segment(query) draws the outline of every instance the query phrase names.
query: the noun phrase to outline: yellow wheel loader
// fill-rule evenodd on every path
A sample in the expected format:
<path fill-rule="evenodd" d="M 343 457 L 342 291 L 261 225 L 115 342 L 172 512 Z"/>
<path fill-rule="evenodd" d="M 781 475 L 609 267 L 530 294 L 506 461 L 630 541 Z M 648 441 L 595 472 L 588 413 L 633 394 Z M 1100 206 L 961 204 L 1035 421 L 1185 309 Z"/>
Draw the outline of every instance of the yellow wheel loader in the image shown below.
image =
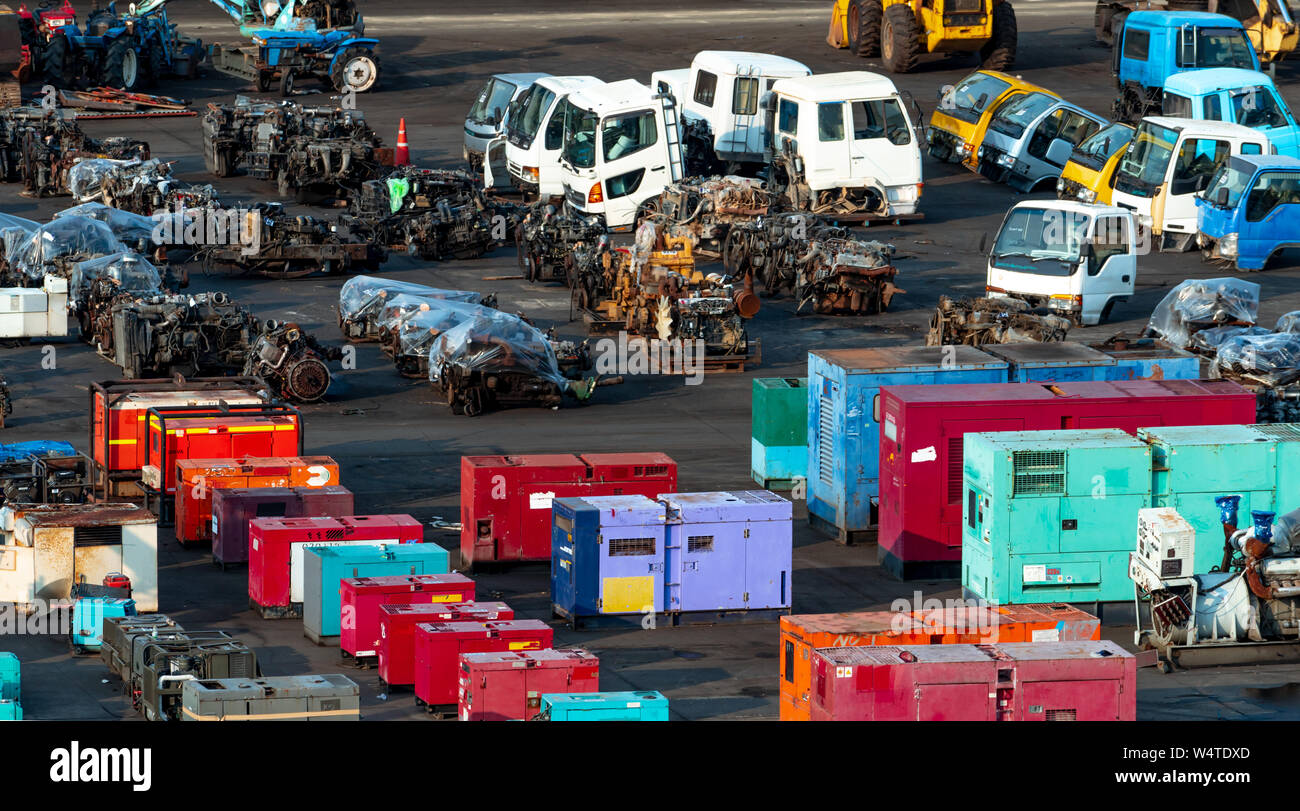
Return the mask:
<path fill-rule="evenodd" d="M 978 52 L 984 69 L 1007 70 L 1015 63 L 1018 24 L 1010 0 L 835 0 L 827 41 L 832 47 L 845 48 L 862 57 L 879 58 L 891 73 L 906 73 L 913 69 L 921 57 L 928 54 Z"/>

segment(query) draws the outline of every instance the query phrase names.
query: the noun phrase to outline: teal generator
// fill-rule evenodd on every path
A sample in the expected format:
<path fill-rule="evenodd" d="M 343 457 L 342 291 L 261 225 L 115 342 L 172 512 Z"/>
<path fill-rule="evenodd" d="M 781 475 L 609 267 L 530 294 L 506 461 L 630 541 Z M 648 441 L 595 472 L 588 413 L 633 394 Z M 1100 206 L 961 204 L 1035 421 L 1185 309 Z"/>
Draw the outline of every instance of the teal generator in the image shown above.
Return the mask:
<path fill-rule="evenodd" d="M 76 600 L 73 605 L 73 614 L 70 640 L 73 651 L 78 654 L 101 650 L 103 625 L 105 618 L 131 616 L 136 614 L 135 601 L 128 598 L 83 597 Z"/>
<path fill-rule="evenodd" d="M 997 604 L 1132 601 L 1134 588 L 1128 574 L 1128 558 L 1136 539 L 1138 509 L 1151 506 L 1151 448 L 1120 429 L 1074 429 L 1044 431 L 973 433 L 964 435 L 962 566 L 963 591 Z"/>
<path fill-rule="evenodd" d="M 751 412 L 751 477 L 762 487 L 773 490 L 792 490 L 796 478 L 806 478 L 807 466 L 807 378 L 754 378 L 752 385 Z"/>
<path fill-rule="evenodd" d="M 18 658 L 15 654 L 8 652 L 0 652 L 0 721 L 11 720 L 22 720 L 20 663 Z"/>
<path fill-rule="evenodd" d="M 545 694 L 541 696 L 541 711 L 535 720 L 560 721 L 667 721 L 669 701 L 658 691 L 632 691 L 559 694 Z"/>
<path fill-rule="evenodd" d="M 341 629 L 340 580 L 348 578 L 449 573 L 449 555 L 447 550 L 435 543 L 414 543 L 410 544 L 351 544 L 329 547 L 309 547 L 304 550 L 303 617 L 305 635 L 319 646 L 337 644 Z"/>

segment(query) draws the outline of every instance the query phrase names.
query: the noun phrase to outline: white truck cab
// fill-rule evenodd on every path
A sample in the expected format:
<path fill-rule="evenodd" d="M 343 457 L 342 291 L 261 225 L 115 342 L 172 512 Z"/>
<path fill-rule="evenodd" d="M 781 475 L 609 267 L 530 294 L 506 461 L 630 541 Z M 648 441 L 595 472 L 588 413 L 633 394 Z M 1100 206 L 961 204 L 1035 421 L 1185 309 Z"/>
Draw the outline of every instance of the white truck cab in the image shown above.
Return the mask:
<path fill-rule="evenodd" d="M 777 80 L 773 85 L 769 111 L 774 153 L 791 155 L 796 176 L 790 181 L 806 184 L 811 193 L 808 209 L 815 213 L 846 213 L 849 206 L 890 218 L 916 214 L 922 189 L 922 166 L 920 142 L 908 111 L 891 79 L 864 70 Z"/>
<path fill-rule="evenodd" d="M 667 185 L 682 178 L 682 162 L 679 124 L 675 104 L 637 80 L 625 80 L 579 88 L 570 94 L 565 109 L 564 142 L 560 157 L 566 205 L 587 216 L 600 216 L 610 231 L 630 231 L 635 223 L 638 209 L 643 202 L 660 194 Z"/>
<path fill-rule="evenodd" d="M 568 95 L 579 88 L 602 84 L 595 76 L 579 76 L 548 76 L 537 79 L 530 88 L 520 95 L 500 137 L 489 142 L 486 152 L 491 158 L 484 164 L 484 186 L 489 189 L 505 181 L 526 193 L 546 199 L 564 194 L 559 154 L 563 145 L 564 111 Z"/>
<path fill-rule="evenodd" d="M 1152 233 L 1151 244 L 1161 250 L 1187 251 L 1197 234 L 1198 211 L 1195 202 L 1198 194 L 1206 189 L 1215 173 L 1230 155 L 1258 155 L 1271 153 L 1270 141 L 1264 132 L 1233 123 L 1157 116 L 1144 118 L 1115 170 L 1112 203 L 1137 213 L 1139 227 Z"/>
<path fill-rule="evenodd" d="M 464 125 L 465 138 L 463 148 L 463 157 L 476 171 L 482 168 L 488 143 L 501 135 L 506 123 L 511 103 L 530 87 L 534 81 L 549 75 L 545 73 L 512 73 L 508 74 L 496 74 L 488 78 L 476 97 Z"/>
<path fill-rule="evenodd" d="M 698 52 L 689 68 L 654 72 L 651 76 L 651 87 L 655 92 L 670 95 L 681 110 L 682 123 L 700 134 L 698 145 L 690 132 L 684 134 L 688 149 L 707 146 L 713 159 L 727 166 L 717 167 L 727 175 L 742 172 L 748 164 L 765 165 L 767 146 L 762 98 L 778 79 L 808 76 L 813 71 L 800 62 L 780 56 L 754 52 L 709 50 Z"/>
<path fill-rule="evenodd" d="M 1045 307 L 1082 325 L 1095 325 L 1107 319 L 1114 304 L 1130 298 L 1135 288 L 1139 244 L 1134 213 L 1124 208 L 1058 200 L 1037 200 L 1018 203 L 1008 212 L 998 232 L 988 259 L 986 290 L 988 297 L 1021 299 L 1036 307 Z"/>

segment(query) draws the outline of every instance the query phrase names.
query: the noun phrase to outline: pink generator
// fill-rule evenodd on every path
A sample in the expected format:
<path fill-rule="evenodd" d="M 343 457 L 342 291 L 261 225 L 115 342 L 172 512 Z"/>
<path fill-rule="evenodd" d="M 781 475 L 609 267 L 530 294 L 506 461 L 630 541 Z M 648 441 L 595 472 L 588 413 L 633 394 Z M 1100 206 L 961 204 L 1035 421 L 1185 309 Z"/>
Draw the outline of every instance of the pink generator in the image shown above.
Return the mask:
<path fill-rule="evenodd" d="M 1109 640 L 1065 642 L 1009 643 L 993 645 L 868 646 L 818 649 L 814 652 L 810 694 L 811 721 L 1032 721 L 1037 720 L 1134 721 L 1136 716 L 1136 659 Z"/>

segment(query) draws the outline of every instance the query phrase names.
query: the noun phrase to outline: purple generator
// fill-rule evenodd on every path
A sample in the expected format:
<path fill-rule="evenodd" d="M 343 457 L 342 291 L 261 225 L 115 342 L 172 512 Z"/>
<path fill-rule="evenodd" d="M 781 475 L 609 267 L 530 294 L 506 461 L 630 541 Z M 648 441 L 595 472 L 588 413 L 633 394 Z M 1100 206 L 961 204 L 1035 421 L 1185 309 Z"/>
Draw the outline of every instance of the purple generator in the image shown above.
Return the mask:
<path fill-rule="evenodd" d="M 213 561 L 224 569 L 227 565 L 248 562 L 249 520 L 261 517 L 337 517 L 354 515 L 354 497 L 351 491 L 341 486 L 314 487 L 223 488 L 214 490 L 212 509 Z"/>

